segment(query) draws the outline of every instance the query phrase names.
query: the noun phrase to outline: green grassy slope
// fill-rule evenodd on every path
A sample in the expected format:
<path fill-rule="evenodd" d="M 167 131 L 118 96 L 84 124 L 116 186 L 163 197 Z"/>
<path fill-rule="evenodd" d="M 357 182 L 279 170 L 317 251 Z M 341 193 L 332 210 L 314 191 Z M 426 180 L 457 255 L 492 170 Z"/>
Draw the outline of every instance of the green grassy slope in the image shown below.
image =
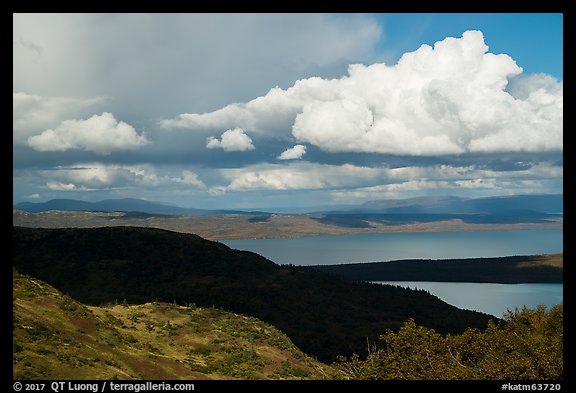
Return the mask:
<path fill-rule="evenodd" d="M 43 281 L 15 273 L 13 280 L 14 297 L 13 302 L 13 365 L 14 379 L 146 379 L 318 379 L 333 371 L 303 353 L 282 333 L 274 327 L 255 318 L 226 312 L 213 308 L 184 307 L 166 303 L 149 303 L 138 305 L 118 305 L 103 307 L 86 306 L 63 294 Z"/>

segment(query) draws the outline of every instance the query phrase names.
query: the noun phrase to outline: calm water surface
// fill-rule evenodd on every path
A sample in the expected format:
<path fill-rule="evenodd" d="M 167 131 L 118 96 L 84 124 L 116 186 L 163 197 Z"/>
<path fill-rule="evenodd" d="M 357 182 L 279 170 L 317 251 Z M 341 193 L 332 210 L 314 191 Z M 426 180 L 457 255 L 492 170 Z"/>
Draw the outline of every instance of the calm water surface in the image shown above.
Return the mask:
<path fill-rule="evenodd" d="M 519 230 L 517 231 L 482 232 L 392 233 L 384 233 L 293 238 L 226 240 L 221 242 L 235 249 L 254 251 L 279 264 L 312 265 L 383 261 L 416 258 L 432 259 L 457 258 L 489 257 L 551 253 L 563 253 L 563 230 Z"/>
<path fill-rule="evenodd" d="M 448 303 L 460 308 L 479 311 L 500 317 L 508 310 L 514 311 L 516 306 L 519 310 L 525 305 L 530 308 L 535 308 L 539 303 L 549 307 L 563 302 L 563 284 L 506 284 L 484 283 L 462 283 L 438 282 L 394 281 L 380 282 L 375 283 L 397 285 L 412 288 L 424 289 Z"/>
<path fill-rule="evenodd" d="M 563 252 L 563 230 L 521 230 L 519 231 L 479 232 L 394 233 L 389 233 L 291 238 L 267 239 L 227 240 L 221 242 L 232 248 L 253 251 L 279 264 L 307 265 L 381 261 L 416 258 L 432 259 L 455 258 L 490 257 Z M 392 284 L 424 289 L 448 303 L 461 308 L 479 311 L 501 317 L 504 312 L 525 305 L 532 308 L 539 304 L 550 306 L 560 303 L 563 299 L 563 284 L 507 284 L 473 283 L 417 282 L 389 282 Z"/>

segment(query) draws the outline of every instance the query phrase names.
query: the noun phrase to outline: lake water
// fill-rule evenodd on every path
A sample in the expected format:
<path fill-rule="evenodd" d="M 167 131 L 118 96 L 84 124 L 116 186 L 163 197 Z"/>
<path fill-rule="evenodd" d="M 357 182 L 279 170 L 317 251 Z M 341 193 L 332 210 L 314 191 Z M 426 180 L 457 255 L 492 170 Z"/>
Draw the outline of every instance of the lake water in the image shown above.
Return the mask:
<path fill-rule="evenodd" d="M 310 265 L 319 265 L 360 262 L 372 262 L 414 258 L 433 259 L 487 257 L 552 253 L 563 253 L 563 230 L 518 230 L 516 231 L 476 232 L 391 233 L 382 233 L 294 238 L 225 240 L 221 242 L 235 249 L 254 251 L 279 264 Z"/>
<path fill-rule="evenodd" d="M 404 287 L 424 289 L 446 302 L 460 308 L 484 312 L 500 318 L 508 310 L 514 311 L 515 306 L 521 309 L 524 305 L 530 308 L 534 308 L 540 304 L 550 307 L 563 301 L 563 284 L 511 284 L 477 283 L 429 282 L 402 281 L 377 282 L 376 283 L 398 285 Z"/>
<path fill-rule="evenodd" d="M 386 233 L 295 238 L 228 240 L 221 242 L 232 248 L 253 251 L 279 264 L 310 265 L 319 265 L 360 262 L 383 261 L 417 258 L 430 259 L 487 257 L 552 253 L 563 253 L 563 230 L 520 230 L 518 231 L 478 232 L 393 233 Z M 476 310 L 500 317 L 508 309 L 520 308 L 524 305 L 532 308 L 539 304 L 550 306 L 560 303 L 563 298 L 563 284 L 507 284 L 473 283 L 417 282 L 393 282 L 393 284 L 425 289 L 448 303 L 460 308 Z"/>

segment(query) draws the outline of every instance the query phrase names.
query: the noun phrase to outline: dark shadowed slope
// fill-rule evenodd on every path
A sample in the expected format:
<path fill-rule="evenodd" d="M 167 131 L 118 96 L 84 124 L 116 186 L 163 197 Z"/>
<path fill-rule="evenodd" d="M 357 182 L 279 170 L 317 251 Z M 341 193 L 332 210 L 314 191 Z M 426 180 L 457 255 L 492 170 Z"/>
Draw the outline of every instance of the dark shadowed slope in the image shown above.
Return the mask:
<path fill-rule="evenodd" d="M 389 286 L 354 284 L 325 273 L 304 268 L 280 266 L 254 253 L 233 250 L 220 243 L 205 240 L 197 236 L 147 228 L 118 227 L 83 229 L 40 229 L 13 227 L 13 263 L 19 272 L 40 278 L 76 299 L 88 304 L 97 305 L 117 300 L 137 304 L 158 300 L 183 304 L 193 302 L 200 306 L 216 306 L 231 311 L 257 317 L 276 326 L 290 337 L 301 349 L 323 361 L 331 361 L 337 354 L 366 353 L 366 337 L 375 338 L 388 328 L 396 328 L 409 318 L 413 318 L 420 324 L 444 332 L 459 332 L 468 327 L 484 327 L 492 316 L 458 309 L 425 292 Z"/>

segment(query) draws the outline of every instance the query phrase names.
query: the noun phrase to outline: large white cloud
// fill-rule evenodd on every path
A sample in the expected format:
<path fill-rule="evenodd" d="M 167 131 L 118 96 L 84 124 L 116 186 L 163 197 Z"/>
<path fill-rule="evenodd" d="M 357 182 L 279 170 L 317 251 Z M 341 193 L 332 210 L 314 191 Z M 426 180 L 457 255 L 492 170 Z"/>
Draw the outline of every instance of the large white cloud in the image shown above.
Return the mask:
<path fill-rule="evenodd" d="M 223 150 L 228 152 L 233 151 L 243 151 L 254 150 L 255 148 L 250 137 L 244 133 L 244 131 L 240 128 L 236 128 L 234 129 L 228 130 L 223 133 L 220 140 L 214 137 L 210 137 L 208 138 L 206 147 L 210 149 L 218 148 L 222 148 Z"/>
<path fill-rule="evenodd" d="M 36 136 L 32 136 L 28 138 L 28 145 L 34 149 L 40 151 L 65 151 L 71 149 L 79 149 L 96 152 L 97 154 L 107 155 L 114 151 L 131 150 L 137 149 L 149 143 L 149 141 L 143 136 L 138 134 L 132 126 L 122 121 L 117 121 L 111 113 L 105 112 L 100 115 L 95 115 L 85 120 L 66 120 L 54 129 L 49 129 Z"/>
<path fill-rule="evenodd" d="M 546 75 L 521 76 L 522 70 L 509 55 L 489 53 L 482 33 L 478 31 L 465 31 L 461 38 L 447 38 L 431 46 L 423 45 L 416 51 L 404 54 L 396 65 L 376 64 L 368 66 L 357 64 L 349 66 L 348 75 L 338 79 L 311 78 L 300 80 L 288 89 L 273 88 L 266 95 L 245 103 L 232 104 L 213 112 L 198 114 L 181 114 L 177 118 L 161 122 L 162 127 L 221 128 L 241 127 L 261 136 L 288 136 L 290 131 L 297 142 L 309 143 L 329 152 L 362 152 L 422 156 L 471 153 L 563 151 L 563 84 Z M 509 89 L 507 83 L 517 77 Z"/>

